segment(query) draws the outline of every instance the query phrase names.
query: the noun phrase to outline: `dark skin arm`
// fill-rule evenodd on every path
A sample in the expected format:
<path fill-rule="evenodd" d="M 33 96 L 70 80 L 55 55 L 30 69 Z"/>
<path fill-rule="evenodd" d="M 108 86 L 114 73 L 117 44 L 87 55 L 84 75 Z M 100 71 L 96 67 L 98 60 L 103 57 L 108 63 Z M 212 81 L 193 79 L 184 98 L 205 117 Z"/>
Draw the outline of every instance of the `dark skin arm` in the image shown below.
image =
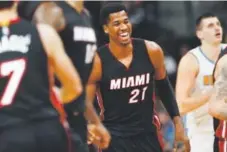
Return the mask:
<path fill-rule="evenodd" d="M 37 23 L 41 23 L 48 24 L 53 27 L 56 31 L 61 31 L 65 26 L 65 19 L 62 10 L 58 5 L 53 2 L 42 2 L 38 7 L 35 12 L 33 16 L 33 22 Z"/>
<path fill-rule="evenodd" d="M 90 76 L 88 82 L 86 89 L 87 93 L 86 107 L 87 107 L 85 114 L 86 118 L 90 120 L 91 125 L 88 125 L 88 131 L 90 135 L 89 137 L 91 141 L 92 142 L 101 148 L 106 148 L 109 146 L 110 140 L 111 138 L 109 133 L 105 127 L 102 124 L 99 117 L 98 116 L 93 105 L 94 105 L 94 99 L 96 91 L 98 81 L 101 80 L 102 72 L 101 61 L 98 55 L 96 54 L 94 59 L 93 68 Z M 96 137 L 98 137 L 97 139 L 93 139 Z"/>
<path fill-rule="evenodd" d="M 97 111 L 91 110 L 94 109 L 93 103 L 94 101 L 96 90 L 96 84 L 101 78 L 102 72 L 101 63 L 100 59 L 98 55 L 95 55 L 94 60 L 92 71 L 88 81 L 88 83 L 86 87 L 87 97 L 86 107 L 87 105 L 86 113 L 85 115 L 88 120 L 90 115 L 93 117 L 90 122 L 91 123 L 98 124 L 102 123 L 101 122 L 96 112 Z"/>
<path fill-rule="evenodd" d="M 67 103 L 71 102 L 75 99 L 81 94 L 83 89 L 82 86 L 78 72 L 75 69 L 70 59 L 66 54 L 62 43 L 57 33 L 53 28 L 48 25 L 44 24 L 37 24 L 37 26 L 40 36 L 43 45 L 49 60 L 50 65 L 50 69 L 53 70 L 62 84 L 62 86 L 60 90 L 60 97 L 62 101 L 62 102 Z"/>
<path fill-rule="evenodd" d="M 148 53 L 150 60 L 153 65 L 155 69 L 155 79 L 157 80 L 161 80 L 166 78 L 167 74 L 166 75 L 166 70 L 164 60 L 164 54 L 162 49 L 159 45 L 154 42 L 149 41 L 145 41 L 146 46 L 148 51 Z M 183 124 L 180 116 L 176 116 L 174 117 L 173 118 L 173 122 L 175 126 L 175 139 L 176 141 L 180 141 L 184 143 L 185 148 L 186 152 L 189 152 L 190 150 L 189 140 L 188 139 L 184 130 Z M 176 147 L 176 144 L 175 145 Z"/>
<path fill-rule="evenodd" d="M 146 45 L 148 50 L 149 56 L 149 57 L 151 61 L 154 66 L 155 70 L 155 79 L 157 80 L 161 80 L 165 78 L 166 76 L 166 70 L 164 62 L 164 55 L 162 50 L 160 46 L 154 42 L 148 41 L 146 41 Z M 176 116 L 173 118 L 174 124 L 180 123 L 178 122 L 181 122 L 181 120 L 180 116 Z"/>

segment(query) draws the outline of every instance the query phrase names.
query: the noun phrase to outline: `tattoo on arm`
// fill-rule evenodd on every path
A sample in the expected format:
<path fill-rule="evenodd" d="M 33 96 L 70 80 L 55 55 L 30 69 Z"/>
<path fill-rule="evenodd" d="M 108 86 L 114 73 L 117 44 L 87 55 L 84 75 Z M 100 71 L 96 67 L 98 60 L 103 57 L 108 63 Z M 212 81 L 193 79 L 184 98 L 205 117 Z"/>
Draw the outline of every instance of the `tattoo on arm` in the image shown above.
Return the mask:
<path fill-rule="evenodd" d="M 218 119 L 223 120 L 227 120 L 227 66 L 223 66 L 220 70 L 220 73 L 218 73 L 216 81 L 214 85 L 215 92 L 213 93 L 210 99 L 210 109 L 209 107 L 210 114 Z"/>
<path fill-rule="evenodd" d="M 218 100 L 225 100 L 225 103 L 227 103 L 227 66 L 224 66 L 221 70 L 214 85 L 216 94 L 215 97 Z"/>

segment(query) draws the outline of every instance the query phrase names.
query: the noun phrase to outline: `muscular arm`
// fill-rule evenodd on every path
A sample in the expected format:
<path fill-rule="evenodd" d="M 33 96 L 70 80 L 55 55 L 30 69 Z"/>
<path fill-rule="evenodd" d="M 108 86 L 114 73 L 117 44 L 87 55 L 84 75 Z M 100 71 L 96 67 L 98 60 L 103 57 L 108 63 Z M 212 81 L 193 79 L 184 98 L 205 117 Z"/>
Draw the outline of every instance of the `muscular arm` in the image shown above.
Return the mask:
<path fill-rule="evenodd" d="M 88 133 L 92 135 L 92 134 L 101 139 L 96 140 L 96 138 L 93 142 L 93 144 L 94 144 L 100 148 L 107 148 L 109 145 L 111 137 L 109 133 L 105 127 L 104 127 L 99 118 L 93 105 L 93 103 L 95 95 L 97 82 L 101 80 L 102 72 L 101 61 L 98 55 L 96 53 L 94 60 L 93 67 L 86 89 L 87 96 L 86 97 L 86 107 L 85 116 L 88 122 L 89 122 L 88 129 Z"/>
<path fill-rule="evenodd" d="M 218 62 L 216 67 L 215 74 L 215 81 L 216 79 L 214 86 L 214 92 L 211 97 L 209 101 L 209 113 L 213 116 L 218 119 L 225 120 L 227 120 L 227 55 L 224 55 Z"/>
<path fill-rule="evenodd" d="M 42 2 L 35 11 L 35 12 L 32 19 L 35 23 L 41 23 L 48 24 L 53 27 L 56 31 L 61 31 L 65 26 L 65 19 L 61 8 L 57 6 L 58 5 L 53 2 Z"/>
<path fill-rule="evenodd" d="M 97 55 L 95 55 L 93 66 L 93 68 L 90 77 L 88 81 L 88 83 L 86 87 L 86 94 L 87 92 L 86 99 L 86 107 L 85 116 L 87 120 L 91 123 L 99 124 L 100 122 L 100 120 L 97 114 L 93 104 L 94 99 L 96 91 L 96 87 L 97 83 L 101 78 L 102 72 L 101 66 L 101 62 L 99 56 Z"/>
<path fill-rule="evenodd" d="M 196 77 L 198 73 L 199 69 L 197 60 L 193 54 L 189 53 L 185 55 L 181 60 L 178 67 L 177 77 L 176 88 L 176 96 L 178 103 L 178 105 L 180 112 L 181 115 L 185 114 L 193 110 L 198 108 L 207 102 L 209 98 L 209 95 L 201 92 L 202 91 L 197 89 L 199 88 L 196 88 L 196 90 L 194 90 L 193 94 L 191 94 L 194 88 L 196 80 Z"/>
<path fill-rule="evenodd" d="M 179 114 L 179 109 L 178 111 L 177 103 L 175 98 L 173 89 L 168 79 L 164 62 L 164 55 L 162 50 L 160 47 L 160 46 L 153 42 L 147 41 L 146 40 L 146 44 L 149 56 L 152 63 L 155 69 L 155 72 L 156 86 L 158 90 L 159 97 L 161 98 L 163 104 L 170 116 L 173 120 L 175 125 L 181 122 Z"/>
<path fill-rule="evenodd" d="M 63 86 L 60 90 L 60 92 L 61 98 L 64 103 L 68 103 L 72 101 L 80 95 L 82 91 L 82 86 L 79 75 L 75 69 L 71 61 L 67 55 L 66 55 L 64 50 L 63 45 L 58 35 L 55 30 L 51 27 L 47 25 L 41 24 L 37 24 L 37 26 L 40 36 L 43 45 L 49 60 L 50 65 L 51 67 L 54 71 L 61 82 Z"/>

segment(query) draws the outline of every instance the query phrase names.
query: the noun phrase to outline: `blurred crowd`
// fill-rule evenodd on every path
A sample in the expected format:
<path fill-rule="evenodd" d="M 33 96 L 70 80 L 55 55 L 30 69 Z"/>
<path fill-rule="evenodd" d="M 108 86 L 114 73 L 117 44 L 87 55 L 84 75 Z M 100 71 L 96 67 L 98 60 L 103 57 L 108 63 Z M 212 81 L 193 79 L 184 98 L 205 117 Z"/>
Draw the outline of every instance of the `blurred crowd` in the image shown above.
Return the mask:
<path fill-rule="evenodd" d="M 182 56 L 190 50 L 199 44 L 199 42 L 195 35 L 195 21 L 198 16 L 205 12 L 209 12 L 211 9 L 214 14 L 219 16 L 225 29 L 227 14 L 225 7 L 227 4 L 227 2 L 216 1 L 210 2 L 201 2 L 195 1 L 179 2 L 181 1 L 173 2 L 151 1 L 143 1 L 138 0 L 134 1 L 125 1 L 123 2 L 129 11 L 129 16 L 131 21 L 133 25 L 133 37 L 143 38 L 157 42 L 163 49 L 165 53 L 165 61 L 168 75 L 174 88 L 175 86 L 177 66 Z M 157 103 L 156 107 L 160 119 L 162 124 L 162 133 L 164 138 L 165 146 L 165 152 L 171 151 L 174 139 L 173 133 L 174 129 L 173 125 L 169 117 L 158 98 L 157 99 L 156 103 Z M 107 43 L 107 38 L 102 31 L 102 28 L 99 23 L 99 11 L 102 5 L 108 1 L 86 1 L 85 4 L 87 8 L 90 12 L 92 16 L 93 20 L 93 24 L 98 38 L 98 44 L 99 46 Z"/>

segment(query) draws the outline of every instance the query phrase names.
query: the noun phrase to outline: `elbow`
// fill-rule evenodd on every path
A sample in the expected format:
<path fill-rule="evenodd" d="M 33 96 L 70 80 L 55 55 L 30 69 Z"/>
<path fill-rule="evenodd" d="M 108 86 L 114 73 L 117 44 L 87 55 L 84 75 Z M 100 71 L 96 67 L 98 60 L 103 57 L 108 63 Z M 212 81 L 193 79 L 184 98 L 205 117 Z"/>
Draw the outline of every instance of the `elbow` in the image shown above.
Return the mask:
<path fill-rule="evenodd" d="M 209 105 L 208 112 L 209 114 L 214 117 L 217 117 L 217 115 L 214 110 L 214 108 L 213 108 L 210 106 Z"/>
<path fill-rule="evenodd" d="M 82 85 L 72 85 L 69 87 L 64 89 L 63 87 L 62 98 L 62 100 L 63 104 L 67 104 L 68 103 L 73 102 L 83 93 L 83 89 Z"/>
<path fill-rule="evenodd" d="M 75 91 L 77 92 L 78 96 L 82 94 L 83 90 L 83 89 L 82 85 L 80 85 L 76 87 Z"/>
<path fill-rule="evenodd" d="M 178 102 L 178 106 L 181 117 L 182 116 L 188 113 L 189 111 L 190 113 L 190 110 L 188 106 L 188 105 L 183 102 L 185 100 L 180 99 L 182 100 L 177 100 Z"/>
<path fill-rule="evenodd" d="M 179 108 L 180 116 L 184 116 L 187 112 L 184 110 Z"/>
<path fill-rule="evenodd" d="M 70 89 L 69 93 L 70 91 L 73 96 L 74 94 L 74 99 L 78 98 L 82 93 L 84 88 L 83 87 L 80 79 L 74 79 L 70 81 L 68 81 L 68 85 L 67 83 L 68 87 L 69 91 Z"/>
<path fill-rule="evenodd" d="M 216 117 L 217 113 L 216 115 L 215 108 L 211 106 L 213 105 L 211 104 L 209 104 L 208 108 L 208 112 L 211 116 Z"/>
<path fill-rule="evenodd" d="M 185 107 L 183 102 L 181 102 L 182 100 L 178 98 L 176 98 L 177 102 L 177 104 L 179 111 L 180 115 L 182 116 L 186 114 L 186 112 L 184 107 Z"/>
<path fill-rule="evenodd" d="M 72 85 L 75 86 L 71 89 L 73 94 L 74 94 L 75 97 L 73 98 L 75 99 L 79 97 L 82 93 L 83 92 L 83 88 L 81 84 L 80 85 L 76 84 L 78 85 Z"/>
<path fill-rule="evenodd" d="M 180 116 L 183 116 L 188 112 L 186 108 L 185 109 L 183 105 L 179 105 L 178 103 L 179 113 L 180 111 Z"/>
<path fill-rule="evenodd" d="M 213 117 L 217 119 L 223 120 L 224 118 L 214 109 L 216 108 L 210 107 L 208 109 L 208 113 Z"/>
<path fill-rule="evenodd" d="M 226 112 L 223 112 L 222 109 L 219 108 L 213 104 L 209 104 L 208 113 L 213 117 L 220 120 L 227 120 L 227 116 Z"/>

